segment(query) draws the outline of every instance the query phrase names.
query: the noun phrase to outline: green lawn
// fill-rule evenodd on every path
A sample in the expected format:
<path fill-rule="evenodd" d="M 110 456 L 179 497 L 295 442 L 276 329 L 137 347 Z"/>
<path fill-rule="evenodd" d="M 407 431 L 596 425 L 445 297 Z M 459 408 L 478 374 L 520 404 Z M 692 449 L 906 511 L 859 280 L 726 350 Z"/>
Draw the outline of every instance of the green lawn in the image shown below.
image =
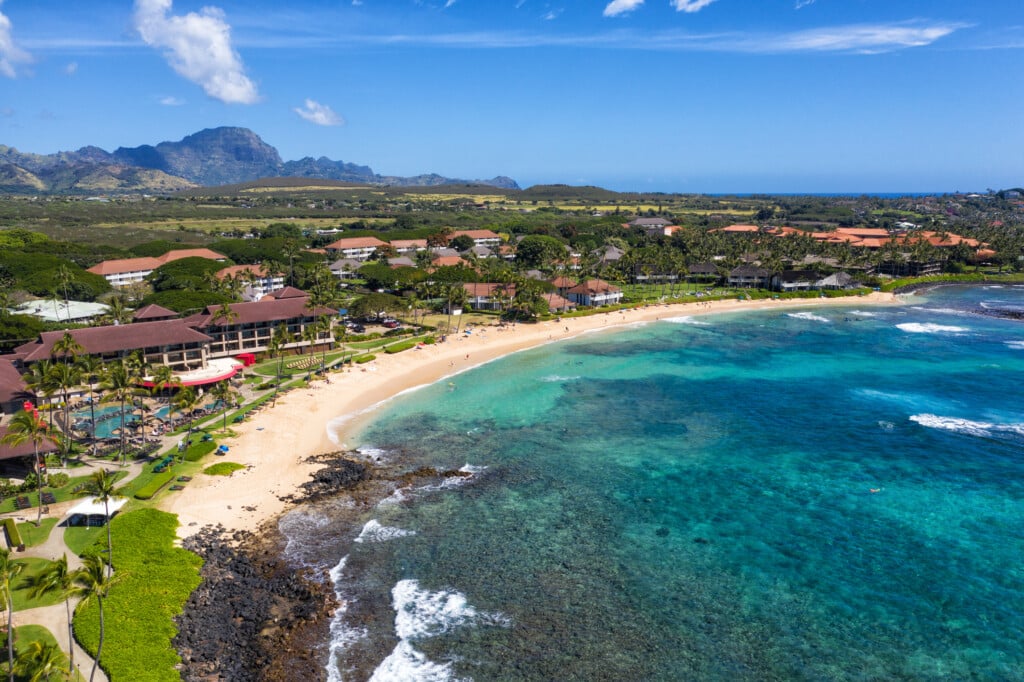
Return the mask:
<path fill-rule="evenodd" d="M 26 547 L 32 547 L 43 543 L 48 538 L 54 527 L 60 520 L 56 518 L 44 518 L 41 525 L 37 527 L 34 522 L 26 522 L 17 524 L 18 530 Z"/>
<path fill-rule="evenodd" d="M 229 476 L 235 471 L 241 470 L 245 468 L 245 466 L 234 462 L 220 462 L 210 466 L 203 470 L 203 473 L 208 475 L 225 476 Z"/>
<path fill-rule="evenodd" d="M 26 566 L 12 584 L 12 600 L 16 611 L 61 603 L 63 600 L 60 595 L 52 594 L 45 595 L 37 599 L 30 599 L 28 582 L 31 577 L 37 575 L 47 568 L 52 562 L 46 559 L 30 557 L 22 559 L 16 559 L 17 562 Z"/>

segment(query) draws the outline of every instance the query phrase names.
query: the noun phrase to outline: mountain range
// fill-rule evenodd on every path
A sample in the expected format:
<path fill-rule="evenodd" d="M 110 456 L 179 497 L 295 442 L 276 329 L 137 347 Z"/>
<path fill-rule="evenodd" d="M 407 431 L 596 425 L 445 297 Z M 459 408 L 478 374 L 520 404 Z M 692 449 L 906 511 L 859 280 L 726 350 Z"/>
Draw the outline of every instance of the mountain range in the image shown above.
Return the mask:
<path fill-rule="evenodd" d="M 43 155 L 22 152 L 0 144 L 0 193 L 63 193 L 72 194 L 140 192 L 165 193 L 202 186 L 213 186 L 242 183 L 271 177 L 297 177 L 389 186 L 432 186 L 457 183 L 483 184 L 505 189 L 520 189 L 512 178 L 500 176 L 487 180 L 468 180 L 448 178 L 434 174 L 403 177 L 378 175 L 368 166 L 328 159 L 307 157 L 296 161 L 283 161 L 278 151 L 249 129 L 236 127 L 220 127 L 203 130 L 177 141 L 129 148 L 121 147 L 111 153 L 91 145 L 74 151 Z"/>

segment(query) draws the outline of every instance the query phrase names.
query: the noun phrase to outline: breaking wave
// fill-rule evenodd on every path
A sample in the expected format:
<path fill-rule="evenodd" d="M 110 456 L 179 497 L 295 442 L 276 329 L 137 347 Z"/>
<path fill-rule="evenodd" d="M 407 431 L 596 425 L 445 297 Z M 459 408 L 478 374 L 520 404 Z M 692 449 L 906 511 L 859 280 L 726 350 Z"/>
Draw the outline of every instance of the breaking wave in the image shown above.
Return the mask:
<path fill-rule="evenodd" d="M 935 334 L 948 333 L 957 334 L 969 331 L 967 328 L 950 325 L 943 325 L 932 323 L 902 323 L 895 326 L 907 333 Z"/>
<path fill-rule="evenodd" d="M 1003 436 L 1024 437 L 1024 424 L 1020 423 L 1001 424 L 977 421 L 954 417 L 945 417 L 932 414 L 917 414 L 909 417 L 910 420 L 923 426 L 977 437 L 992 438 Z"/>
<path fill-rule="evenodd" d="M 809 312 L 797 312 L 793 313 L 787 313 L 788 317 L 796 319 L 806 320 L 824 323 L 828 323 L 832 322 L 828 318 Z"/>

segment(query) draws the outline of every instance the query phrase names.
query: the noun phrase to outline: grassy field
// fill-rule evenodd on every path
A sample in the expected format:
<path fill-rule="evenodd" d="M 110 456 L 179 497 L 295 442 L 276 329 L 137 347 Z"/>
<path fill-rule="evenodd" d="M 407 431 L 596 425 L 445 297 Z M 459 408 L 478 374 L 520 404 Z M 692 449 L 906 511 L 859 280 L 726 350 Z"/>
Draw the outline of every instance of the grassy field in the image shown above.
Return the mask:
<path fill-rule="evenodd" d="M 305 218 L 292 220 L 273 218 L 247 219 L 235 218 L 170 219 L 146 223 L 146 230 L 164 230 L 173 231 L 182 229 L 215 233 L 228 232 L 236 230 L 246 231 L 263 228 L 276 223 L 288 223 L 303 229 L 327 229 L 344 226 L 358 220 L 369 225 L 389 225 L 395 221 L 385 218 Z M 94 227 L 105 228 L 126 228 L 124 223 L 99 223 Z"/>

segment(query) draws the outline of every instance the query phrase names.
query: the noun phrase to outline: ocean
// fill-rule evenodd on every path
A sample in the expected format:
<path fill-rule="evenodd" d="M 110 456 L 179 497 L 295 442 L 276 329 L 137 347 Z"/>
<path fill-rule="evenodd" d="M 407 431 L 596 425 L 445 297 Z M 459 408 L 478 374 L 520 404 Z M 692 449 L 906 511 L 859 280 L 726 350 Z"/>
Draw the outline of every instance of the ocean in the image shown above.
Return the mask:
<path fill-rule="evenodd" d="M 341 603 L 324 647 L 328 680 L 386 681 L 499 680 L 1024 680 L 1024 408 L 1019 397 L 1024 373 L 1024 322 L 992 315 L 1024 312 L 1024 286 L 955 286 L 907 298 L 904 305 L 773 310 L 679 318 L 595 333 L 507 357 L 394 399 L 357 437 L 362 456 L 398 469 L 462 470 L 429 485 L 413 483 L 353 517 L 353 503 L 343 497 L 282 519 L 292 561 L 329 570 Z"/>

